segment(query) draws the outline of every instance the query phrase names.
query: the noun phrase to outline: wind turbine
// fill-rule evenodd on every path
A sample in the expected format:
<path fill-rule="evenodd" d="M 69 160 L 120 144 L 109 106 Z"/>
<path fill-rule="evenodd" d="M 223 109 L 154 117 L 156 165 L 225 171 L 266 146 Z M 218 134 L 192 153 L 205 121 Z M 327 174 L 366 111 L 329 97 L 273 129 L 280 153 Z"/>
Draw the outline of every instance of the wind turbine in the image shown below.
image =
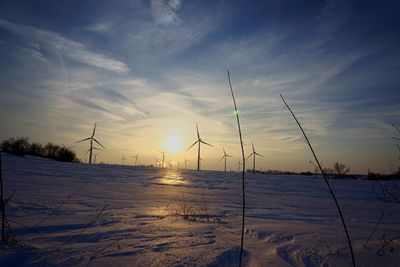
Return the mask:
<path fill-rule="evenodd" d="M 239 173 L 241 171 L 241 167 L 242 163 L 241 163 L 240 159 L 239 159 L 237 164 L 235 164 L 239 167 L 238 168 Z"/>
<path fill-rule="evenodd" d="M 93 141 L 102 147 L 105 148 L 101 143 L 97 141 L 94 137 L 96 129 L 96 126 L 97 122 L 95 122 L 93 130 L 92 135 L 89 137 L 76 142 L 77 143 L 83 142 L 85 141 L 89 141 L 90 143 L 90 147 L 88 151 L 85 153 L 90 152 L 89 157 L 89 164 L 93 163 L 92 162 L 92 159 L 93 149 L 98 149 L 100 148 L 93 147 Z"/>
<path fill-rule="evenodd" d="M 226 153 L 223 147 L 223 152 L 224 154 L 221 158 L 220 160 L 224 159 L 224 171 L 226 174 L 226 167 L 227 157 L 233 157 L 227 154 Z"/>
<path fill-rule="evenodd" d="M 253 173 L 255 173 L 255 159 L 256 155 L 259 156 L 264 157 L 264 156 L 256 152 L 254 148 L 254 144 L 252 141 L 252 148 L 253 152 L 245 159 L 251 158 L 249 157 L 253 156 Z"/>
<path fill-rule="evenodd" d="M 123 165 L 125 164 L 125 160 L 128 158 L 125 158 L 124 153 L 122 158 L 121 158 Z"/>
<path fill-rule="evenodd" d="M 159 165 L 160 160 L 156 158 L 155 159 L 155 166 L 158 167 Z"/>
<path fill-rule="evenodd" d="M 165 156 L 165 151 L 159 151 L 162 155 L 162 163 L 161 168 L 164 168 Z"/>
<path fill-rule="evenodd" d="M 132 157 L 135 159 L 135 166 L 137 166 L 138 158 L 139 153 L 137 153 L 136 156 Z"/>
<path fill-rule="evenodd" d="M 189 161 L 185 156 L 185 162 L 184 160 L 185 164 L 185 169 L 187 169 L 187 162 Z"/>
<path fill-rule="evenodd" d="M 213 147 L 213 145 L 209 144 L 201 139 L 200 136 L 198 128 L 198 126 L 196 123 L 197 135 L 198 140 L 191 145 L 186 151 L 187 151 L 191 148 L 198 143 L 198 154 L 197 167 L 197 171 L 201 170 L 200 169 L 200 163 L 201 157 L 200 159 L 201 143 L 202 143 L 209 146 Z"/>

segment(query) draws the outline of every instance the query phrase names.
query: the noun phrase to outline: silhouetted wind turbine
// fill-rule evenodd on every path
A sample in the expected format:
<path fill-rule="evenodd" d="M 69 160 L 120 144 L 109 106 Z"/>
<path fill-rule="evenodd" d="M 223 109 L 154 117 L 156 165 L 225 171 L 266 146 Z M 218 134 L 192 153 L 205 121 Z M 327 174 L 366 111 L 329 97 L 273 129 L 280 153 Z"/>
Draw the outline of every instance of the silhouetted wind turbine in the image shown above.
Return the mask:
<path fill-rule="evenodd" d="M 97 122 L 95 122 L 92 134 L 90 137 L 86 138 L 76 142 L 77 143 L 79 143 L 85 141 L 89 141 L 90 143 L 90 147 L 88 151 L 85 153 L 90 152 L 89 157 L 89 164 L 93 163 L 92 162 L 92 159 L 93 149 L 98 149 L 100 148 L 93 147 L 93 141 L 102 147 L 105 148 L 101 143 L 97 141 L 94 137 L 96 129 L 96 126 Z"/>
<path fill-rule="evenodd" d="M 187 162 L 189 161 L 185 156 L 185 162 L 184 160 L 185 164 L 185 169 L 187 169 Z"/>
<path fill-rule="evenodd" d="M 94 154 L 94 162 L 93 162 L 95 165 L 97 157 L 98 153 Z"/>
<path fill-rule="evenodd" d="M 164 168 L 165 156 L 165 151 L 159 151 L 162 155 L 162 166 L 160 167 Z"/>
<path fill-rule="evenodd" d="M 136 156 L 132 157 L 135 159 L 135 166 L 137 166 L 138 158 L 139 153 L 137 153 Z"/>
<path fill-rule="evenodd" d="M 233 157 L 227 154 L 226 153 L 223 147 L 223 152 L 224 154 L 221 158 L 220 160 L 224 159 L 224 171 L 226 174 L 226 167 L 227 157 Z"/>
<path fill-rule="evenodd" d="M 128 158 L 125 158 L 124 153 L 122 158 L 121 158 L 123 165 L 125 164 L 125 160 Z"/>
<path fill-rule="evenodd" d="M 239 173 L 241 171 L 241 167 L 242 163 L 241 164 L 240 158 L 237 164 L 235 164 L 239 167 L 238 168 Z"/>
<path fill-rule="evenodd" d="M 200 169 L 200 163 L 201 157 L 200 159 L 201 143 L 202 143 L 209 146 L 213 147 L 213 145 L 209 144 L 206 142 L 202 140 L 201 140 L 198 128 L 198 126 L 196 123 L 197 135 L 198 140 L 191 145 L 186 151 L 187 151 L 191 148 L 198 143 L 198 154 L 197 167 L 197 171 L 201 170 Z"/>
<path fill-rule="evenodd" d="M 101 150 L 103 149 L 93 146 L 92 147 L 92 148 L 89 148 L 85 153 L 85 155 L 90 152 L 91 149 L 93 150 Z"/>
<path fill-rule="evenodd" d="M 252 141 L 252 148 L 253 152 L 245 159 L 251 158 L 249 157 L 253 156 L 253 173 L 255 173 L 255 159 L 256 155 L 259 156 L 264 157 L 264 156 L 256 152 L 254 148 L 254 144 Z"/>

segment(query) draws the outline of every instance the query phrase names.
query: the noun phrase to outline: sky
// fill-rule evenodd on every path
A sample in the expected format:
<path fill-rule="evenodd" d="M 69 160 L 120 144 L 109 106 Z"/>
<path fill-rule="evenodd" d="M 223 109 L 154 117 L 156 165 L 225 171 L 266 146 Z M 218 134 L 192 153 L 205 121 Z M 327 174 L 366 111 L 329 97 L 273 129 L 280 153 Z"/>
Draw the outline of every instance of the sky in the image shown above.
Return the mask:
<path fill-rule="evenodd" d="M 257 158 L 257 169 L 269 170 L 313 171 L 314 167 L 309 162 L 313 158 L 296 124 L 280 98 L 282 93 L 302 123 L 324 167 L 332 167 L 335 162 L 346 163 L 353 173 L 390 172 L 392 164 L 399 166 L 400 162 L 395 140 L 390 136 L 398 136 L 391 123 L 400 123 L 400 22 L 397 17 L 400 7 L 399 1 L 195 1 L 176 0 L 126 1 L 24 1 L 0 1 L 0 140 L 15 136 L 27 136 L 32 141 L 72 146 L 83 161 L 89 144 L 75 142 L 91 135 L 93 124 L 97 122 L 96 138 L 107 148 L 98 152 L 97 161 L 120 164 L 124 154 L 127 159 L 126 164 L 134 164 L 133 156 L 139 153 L 139 164 L 153 164 L 161 157 L 160 150 L 166 150 L 166 161 L 183 166 L 184 158 L 188 159 L 188 168 L 195 168 L 197 152 L 196 146 L 186 151 L 197 138 L 196 122 L 202 139 L 215 147 L 202 146 L 202 169 L 222 170 L 223 147 L 232 158 L 228 158 L 228 170 L 236 170 L 241 150 L 226 71 L 230 70 L 241 121 L 246 156 L 251 153 L 251 142 L 263 157 Z M 247 161 L 247 167 L 252 168 L 252 161 Z"/>

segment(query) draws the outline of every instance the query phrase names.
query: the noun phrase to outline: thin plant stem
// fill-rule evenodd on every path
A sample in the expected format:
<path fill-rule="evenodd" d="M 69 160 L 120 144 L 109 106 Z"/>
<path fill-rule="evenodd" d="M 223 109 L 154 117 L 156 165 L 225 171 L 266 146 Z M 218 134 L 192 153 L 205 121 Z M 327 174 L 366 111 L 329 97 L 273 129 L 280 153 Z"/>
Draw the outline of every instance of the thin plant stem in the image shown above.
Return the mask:
<path fill-rule="evenodd" d="M 5 239 L 5 210 L 3 186 L 2 168 L 2 155 L 0 150 L 0 192 L 1 190 L 0 194 L 1 194 L 0 204 L 2 216 L 2 240 L 4 243 Z"/>
<path fill-rule="evenodd" d="M 347 228 L 345 222 L 343 215 L 338 202 L 336 198 L 335 194 L 331 187 L 326 175 L 323 170 L 319 161 L 306 134 L 300 123 L 293 112 L 289 106 L 286 102 L 282 95 L 280 95 L 284 103 L 290 112 L 300 129 L 302 133 L 305 138 L 308 145 L 311 151 L 320 170 L 329 189 L 329 191 L 334 201 L 340 216 L 347 239 L 349 248 L 351 254 L 353 267 L 356 267 L 355 259 L 353 251 L 352 245 Z"/>
<path fill-rule="evenodd" d="M 384 213 L 383 211 L 379 220 L 375 226 L 373 230 L 365 243 L 363 247 L 366 248 L 367 248 L 367 246 L 372 237 L 381 223 L 385 214 Z"/>
<path fill-rule="evenodd" d="M 55 251 L 57 251 L 59 250 L 69 243 L 74 239 L 81 235 L 86 229 L 98 220 L 104 211 L 107 207 L 109 205 L 104 205 L 103 207 L 93 220 L 92 220 L 75 235 L 70 238 L 65 242 L 58 247 Z"/>
<path fill-rule="evenodd" d="M 241 239 L 240 250 L 239 267 L 243 266 L 242 265 L 242 260 L 243 250 L 244 238 L 245 216 L 245 156 L 242 137 L 241 129 L 240 125 L 239 114 L 237 107 L 231 82 L 229 70 L 227 70 L 228 79 L 231 93 L 233 101 L 234 107 L 234 111 L 236 116 L 238 127 L 239 136 L 241 148 L 243 165 L 242 166 L 242 218 Z"/>
<path fill-rule="evenodd" d="M 390 244 L 395 241 L 400 239 L 400 236 L 397 236 L 392 238 L 387 241 L 385 238 L 385 234 L 383 238 L 383 244 L 375 254 L 376 255 L 378 256 L 383 254 L 380 253 Z"/>

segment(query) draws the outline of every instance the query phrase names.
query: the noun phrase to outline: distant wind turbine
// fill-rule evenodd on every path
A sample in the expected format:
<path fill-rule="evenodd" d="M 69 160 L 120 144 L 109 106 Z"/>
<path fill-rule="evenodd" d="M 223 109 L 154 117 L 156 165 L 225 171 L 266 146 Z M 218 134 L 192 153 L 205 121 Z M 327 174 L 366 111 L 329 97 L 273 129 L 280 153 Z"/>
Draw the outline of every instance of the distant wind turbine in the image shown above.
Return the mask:
<path fill-rule="evenodd" d="M 238 168 L 239 173 L 241 171 L 241 167 L 242 163 L 241 164 L 240 158 L 237 164 L 235 164 L 239 167 Z"/>
<path fill-rule="evenodd" d="M 156 158 L 155 159 L 155 166 L 158 167 L 159 165 L 160 160 Z"/>
<path fill-rule="evenodd" d="M 185 169 L 187 169 L 187 162 L 189 161 L 185 156 L 185 162 L 184 160 L 185 164 Z"/>
<path fill-rule="evenodd" d="M 162 164 L 161 168 L 164 168 L 165 156 L 165 151 L 159 151 L 162 155 Z"/>
<path fill-rule="evenodd" d="M 254 148 L 254 144 L 252 141 L 252 148 L 253 152 L 245 159 L 251 158 L 249 157 L 253 156 L 253 173 L 255 173 L 255 160 L 256 156 L 259 156 L 264 157 L 264 156 L 256 152 Z"/>
<path fill-rule="evenodd" d="M 198 128 L 198 126 L 196 123 L 197 135 L 197 139 L 198 137 L 197 141 L 192 144 L 186 151 L 187 151 L 191 148 L 198 143 L 198 154 L 197 167 L 197 171 L 201 170 L 200 169 L 200 162 L 201 158 L 200 155 L 201 147 L 201 143 L 202 143 L 209 146 L 213 147 L 213 145 L 209 144 L 206 142 L 202 140 L 201 140 Z"/>
<path fill-rule="evenodd" d="M 137 153 L 136 156 L 132 157 L 135 159 L 135 166 L 137 166 L 138 158 L 139 153 Z"/>
<path fill-rule="evenodd" d="M 122 158 L 121 158 L 123 165 L 125 164 L 125 160 L 128 158 L 125 158 L 124 153 Z"/>
<path fill-rule="evenodd" d="M 89 157 L 89 163 L 90 165 L 92 163 L 92 159 L 93 149 L 100 149 L 93 146 L 93 141 L 102 147 L 105 148 L 101 143 L 97 141 L 94 137 L 96 129 L 96 126 L 97 122 L 95 122 L 92 134 L 90 137 L 86 138 L 76 142 L 76 143 L 85 142 L 83 141 L 88 141 L 90 142 L 90 146 L 89 150 L 85 153 L 90 152 Z"/>
<path fill-rule="evenodd" d="M 224 171 L 226 174 L 226 169 L 227 157 L 233 157 L 227 154 L 226 153 L 223 147 L 223 152 L 224 154 L 221 158 L 220 160 L 224 159 Z"/>

